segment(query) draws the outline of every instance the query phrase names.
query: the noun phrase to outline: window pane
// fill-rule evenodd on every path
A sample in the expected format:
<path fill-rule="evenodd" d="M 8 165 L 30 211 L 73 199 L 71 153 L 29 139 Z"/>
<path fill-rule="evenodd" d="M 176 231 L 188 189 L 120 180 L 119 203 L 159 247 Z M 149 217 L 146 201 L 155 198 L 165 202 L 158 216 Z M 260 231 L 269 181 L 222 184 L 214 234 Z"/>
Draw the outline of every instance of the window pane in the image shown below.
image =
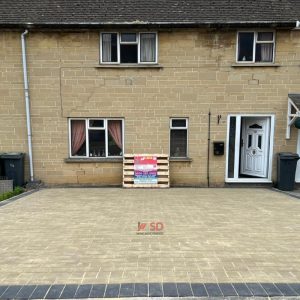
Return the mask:
<path fill-rule="evenodd" d="M 172 119 L 172 127 L 181 127 L 185 128 L 186 126 L 186 120 L 184 119 Z"/>
<path fill-rule="evenodd" d="M 128 44 L 122 44 L 120 45 L 121 55 L 121 63 L 136 63 L 138 62 L 137 55 L 137 45 L 135 44 L 132 45 Z"/>
<path fill-rule="evenodd" d="M 122 150 L 123 146 L 122 135 L 122 121 L 120 120 L 109 120 L 108 123 L 108 156 L 121 156 L 123 155 Z"/>
<path fill-rule="evenodd" d="M 117 34 L 115 33 L 103 33 L 102 36 L 102 61 L 105 62 L 116 62 L 118 61 L 117 48 Z"/>
<path fill-rule="evenodd" d="M 86 125 L 85 120 L 71 120 L 71 155 L 74 156 L 86 156 Z"/>
<path fill-rule="evenodd" d="M 249 149 L 252 145 L 252 135 L 248 135 L 248 147 Z"/>
<path fill-rule="evenodd" d="M 234 169 L 235 151 L 235 144 L 236 126 L 236 117 L 230 117 L 229 140 L 229 147 L 228 152 L 229 150 L 228 157 L 228 178 L 233 178 L 234 176 Z"/>
<path fill-rule="evenodd" d="M 238 61 L 253 61 L 253 48 L 254 38 L 254 34 L 253 32 L 251 33 L 246 32 L 242 33 L 239 33 L 238 40 L 239 38 L 238 51 Z"/>
<path fill-rule="evenodd" d="M 262 149 L 262 137 L 260 134 L 258 137 L 258 148 Z"/>
<path fill-rule="evenodd" d="M 258 43 L 260 44 L 256 44 L 256 57 L 255 61 L 258 62 L 272 62 L 273 60 L 273 43 L 268 43 L 266 44 L 262 43 Z"/>
<path fill-rule="evenodd" d="M 103 130 L 89 130 L 89 156 L 92 157 L 105 157 L 105 131 Z"/>
<path fill-rule="evenodd" d="M 98 127 L 103 128 L 104 126 L 104 120 L 89 120 L 89 127 L 96 127 L 100 128 Z"/>
<path fill-rule="evenodd" d="M 141 62 L 155 62 L 156 60 L 156 34 L 154 33 L 142 33 L 144 34 L 140 34 L 140 58 Z"/>
<path fill-rule="evenodd" d="M 121 42 L 136 42 L 136 34 L 134 33 L 122 33 L 121 36 Z"/>
<path fill-rule="evenodd" d="M 257 41 L 273 41 L 273 33 L 271 32 L 258 32 L 257 39 Z"/>
<path fill-rule="evenodd" d="M 171 158 L 172 157 L 187 157 L 187 130 L 176 130 L 172 129 L 171 132 L 170 151 Z"/>

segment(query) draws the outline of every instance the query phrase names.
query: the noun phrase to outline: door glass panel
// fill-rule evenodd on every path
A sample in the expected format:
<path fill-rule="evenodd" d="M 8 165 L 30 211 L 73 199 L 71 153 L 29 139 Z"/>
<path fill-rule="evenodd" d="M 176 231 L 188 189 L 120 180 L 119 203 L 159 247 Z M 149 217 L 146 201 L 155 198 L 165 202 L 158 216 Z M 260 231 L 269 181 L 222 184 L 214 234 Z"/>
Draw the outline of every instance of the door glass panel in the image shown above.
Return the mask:
<path fill-rule="evenodd" d="M 251 129 L 262 129 L 262 126 L 259 125 L 255 123 L 256 124 L 254 124 L 248 127 Z"/>
<path fill-rule="evenodd" d="M 248 135 L 248 147 L 249 149 L 252 145 L 252 135 Z"/>
<path fill-rule="evenodd" d="M 262 149 L 262 137 L 260 134 L 258 137 L 258 148 Z"/>
<path fill-rule="evenodd" d="M 236 117 L 230 117 L 229 132 L 229 139 L 228 144 L 229 142 L 228 155 L 228 178 L 233 178 L 234 176 L 234 169 L 235 151 L 235 147 L 236 123 Z"/>

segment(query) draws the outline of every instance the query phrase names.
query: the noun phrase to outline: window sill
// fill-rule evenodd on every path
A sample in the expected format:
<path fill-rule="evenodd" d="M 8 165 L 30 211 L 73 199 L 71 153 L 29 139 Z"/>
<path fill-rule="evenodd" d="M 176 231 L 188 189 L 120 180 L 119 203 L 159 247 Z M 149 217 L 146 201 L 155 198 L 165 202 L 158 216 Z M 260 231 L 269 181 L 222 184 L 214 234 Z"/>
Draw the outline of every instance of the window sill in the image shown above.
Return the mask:
<path fill-rule="evenodd" d="M 280 64 L 268 63 L 235 63 L 230 66 L 232 67 L 278 67 L 282 66 Z"/>
<path fill-rule="evenodd" d="M 101 64 L 94 67 L 96 68 L 113 69 L 126 69 L 130 68 L 145 69 L 152 69 L 150 68 L 157 69 L 162 69 L 163 67 L 162 65 L 158 64 Z"/>
<path fill-rule="evenodd" d="M 122 163 L 123 161 L 123 157 L 119 157 L 121 158 L 66 158 L 64 161 L 67 163 Z"/>
<path fill-rule="evenodd" d="M 192 159 L 188 157 L 184 158 L 185 157 L 180 158 L 170 157 L 169 160 L 171 162 L 192 162 Z"/>

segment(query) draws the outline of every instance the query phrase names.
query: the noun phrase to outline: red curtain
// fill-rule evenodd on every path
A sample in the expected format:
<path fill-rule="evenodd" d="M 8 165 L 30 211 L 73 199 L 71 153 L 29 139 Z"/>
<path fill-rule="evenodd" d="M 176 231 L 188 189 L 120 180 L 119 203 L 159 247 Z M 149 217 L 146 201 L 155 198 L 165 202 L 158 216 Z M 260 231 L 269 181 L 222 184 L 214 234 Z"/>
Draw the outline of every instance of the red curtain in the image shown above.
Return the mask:
<path fill-rule="evenodd" d="M 72 120 L 71 123 L 71 150 L 72 156 L 76 155 L 77 153 L 84 143 L 86 139 L 85 125 L 85 121 L 83 120 Z"/>
<path fill-rule="evenodd" d="M 122 122 L 118 120 L 109 120 L 108 123 L 108 129 L 110 134 L 117 146 L 121 149 L 122 149 Z"/>

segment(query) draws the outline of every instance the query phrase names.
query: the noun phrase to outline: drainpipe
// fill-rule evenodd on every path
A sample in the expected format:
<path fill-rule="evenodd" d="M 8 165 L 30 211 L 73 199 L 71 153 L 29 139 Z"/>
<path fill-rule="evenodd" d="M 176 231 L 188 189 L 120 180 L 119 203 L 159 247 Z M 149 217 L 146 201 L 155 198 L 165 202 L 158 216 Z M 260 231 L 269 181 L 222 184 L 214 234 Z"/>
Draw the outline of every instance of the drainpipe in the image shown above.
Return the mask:
<path fill-rule="evenodd" d="M 25 30 L 21 35 L 22 55 L 23 70 L 24 84 L 25 106 L 26 104 L 26 118 L 27 126 L 28 144 L 29 155 L 30 173 L 30 181 L 33 182 L 34 180 L 33 164 L 32 149 L 32 139 L 31 128 L 30 107 L 30 99 L 29 94 L 28 75 L 27 69 L 26 52 L 26 42 L 25 37 L 28 33 L 28 30 Z"/>
<path fill-rule="evenodd" d="M 207 186 L 210 187 L 210 151 L 211 135 L 211 112 L 209 109 L 208 118 L 208 141 L 207 158 Z"/>

